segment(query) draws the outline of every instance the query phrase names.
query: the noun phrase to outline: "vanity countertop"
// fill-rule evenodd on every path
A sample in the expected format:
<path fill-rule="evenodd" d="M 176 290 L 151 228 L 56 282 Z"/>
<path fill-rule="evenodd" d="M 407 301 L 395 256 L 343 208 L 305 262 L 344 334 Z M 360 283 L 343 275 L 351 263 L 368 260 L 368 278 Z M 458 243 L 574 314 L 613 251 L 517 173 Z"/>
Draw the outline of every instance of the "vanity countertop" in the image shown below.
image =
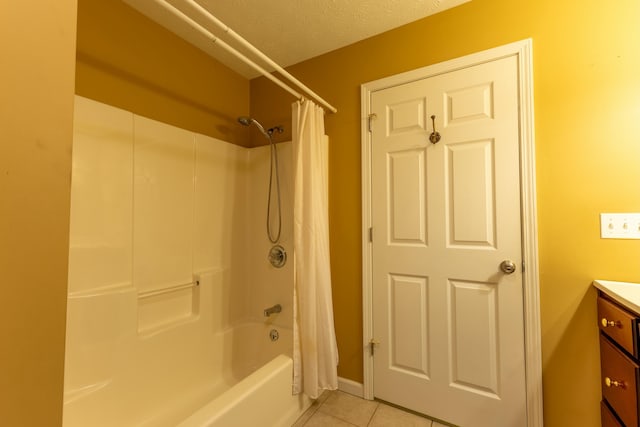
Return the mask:
<path fill-rule="evenodd" d="M 621 282 L 602 280 L 596 280 L 592 283 L 596 288 L 607 294 L 610 298 L 640 315 L 640 283 Z"/>

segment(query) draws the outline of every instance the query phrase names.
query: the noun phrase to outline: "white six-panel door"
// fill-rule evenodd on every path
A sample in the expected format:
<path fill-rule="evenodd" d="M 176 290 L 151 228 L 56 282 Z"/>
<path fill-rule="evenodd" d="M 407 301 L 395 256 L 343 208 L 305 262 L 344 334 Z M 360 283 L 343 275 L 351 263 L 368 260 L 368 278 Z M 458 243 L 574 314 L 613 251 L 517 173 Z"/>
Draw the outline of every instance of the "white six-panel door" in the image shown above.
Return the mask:
<path fill-rule="evenodd" d="M 371 96 L 371 112 L 377 115 L 371 126 L 371 195 L 373 311 L 374 351 L 374 393 L 376 397 L 454 424 L 467 427 L 503 427 L 526 426 L 526 418 L 519 159 L 518 64 L 514 56 L 373 92 Z M 433 131 L 431 115 L 435 115 L 435 127 L 442 139 L 433 145 L 427 137 Z M 511 261 L 517 268 L 511 275 L 500 270 L 502 261 Z"/>

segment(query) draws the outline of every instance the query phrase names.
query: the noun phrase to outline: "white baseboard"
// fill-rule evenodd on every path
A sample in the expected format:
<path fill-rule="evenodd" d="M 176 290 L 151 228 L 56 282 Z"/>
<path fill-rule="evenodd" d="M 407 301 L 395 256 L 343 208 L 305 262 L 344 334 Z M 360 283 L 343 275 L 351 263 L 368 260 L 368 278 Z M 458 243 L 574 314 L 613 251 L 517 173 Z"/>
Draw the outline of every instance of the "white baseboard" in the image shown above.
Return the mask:
<path fill-rule="evenodd" d="M 340 377 L 338 377 L 338 388 L 339 390 L 361 398 L 364 396 L 364 391 L 363 384 L 355 381 Z"/>

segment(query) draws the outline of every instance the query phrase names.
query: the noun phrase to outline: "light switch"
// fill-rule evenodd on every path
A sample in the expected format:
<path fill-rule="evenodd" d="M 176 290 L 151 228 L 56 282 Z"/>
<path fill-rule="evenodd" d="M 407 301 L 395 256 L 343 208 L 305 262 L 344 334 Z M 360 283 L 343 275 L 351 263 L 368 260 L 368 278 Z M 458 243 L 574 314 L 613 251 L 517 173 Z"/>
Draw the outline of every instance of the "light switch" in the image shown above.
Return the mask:
<path fill-rule="evenodd" d="M 601 213 L 600 216 L 601 234 L 601 238 L 620 239 L 640 239 L 640 213 Z"/>

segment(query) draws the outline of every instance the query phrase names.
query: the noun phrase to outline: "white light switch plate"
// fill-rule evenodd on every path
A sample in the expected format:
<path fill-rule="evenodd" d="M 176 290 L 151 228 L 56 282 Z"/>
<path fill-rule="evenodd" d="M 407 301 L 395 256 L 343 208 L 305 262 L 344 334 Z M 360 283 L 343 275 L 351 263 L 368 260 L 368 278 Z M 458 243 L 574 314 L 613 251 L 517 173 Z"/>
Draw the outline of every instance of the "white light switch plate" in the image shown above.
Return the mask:
<path fill-rule="evenodd" d="M 601 213 L 600 216 L 601 234 L 601 238 L 620 239 L 640 239 L 640 213 Z"/>

